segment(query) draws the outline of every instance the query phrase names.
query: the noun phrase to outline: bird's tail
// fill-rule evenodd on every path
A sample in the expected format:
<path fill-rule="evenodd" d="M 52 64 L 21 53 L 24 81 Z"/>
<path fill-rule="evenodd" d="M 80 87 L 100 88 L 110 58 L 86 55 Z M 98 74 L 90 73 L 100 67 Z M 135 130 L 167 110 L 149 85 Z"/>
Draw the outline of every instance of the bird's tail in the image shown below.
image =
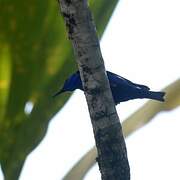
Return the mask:
<path fill-rule="evenodd" d="M 165 101 L 164 96 L 165 96 L 165 92 L 159 92 L 149 91 L 148 96 L 148 98 L 155 100 L 156 100 L 164 102 Z"/>

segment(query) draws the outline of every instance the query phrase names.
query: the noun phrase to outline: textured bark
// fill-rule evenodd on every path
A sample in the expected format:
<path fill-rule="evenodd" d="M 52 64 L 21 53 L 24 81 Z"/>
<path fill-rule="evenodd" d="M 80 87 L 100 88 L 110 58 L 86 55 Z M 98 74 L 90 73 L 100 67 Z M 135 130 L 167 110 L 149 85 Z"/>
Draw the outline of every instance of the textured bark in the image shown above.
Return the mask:
<path fill-rule="evenodd" d="M 87 0 L 59 0 L 61 12 L 65 20 L 68 31 L 69 38 L 72 42 L 74 49 L 75 54 L 83 85 L 92 123 L 94 134 L 98 155 L 97 159 L 102 179 L 105 180 L 130 180 L 130 170 L 127 155 L 126 147 L 122 131 L 122 129 L 115 107 L 110 89 L 109 83 L 106 74 L 103 60 L 100 49 L 99 42 L 96 32 L 95 26 L 93 22 L 92 16 L 87 4 Z"/>

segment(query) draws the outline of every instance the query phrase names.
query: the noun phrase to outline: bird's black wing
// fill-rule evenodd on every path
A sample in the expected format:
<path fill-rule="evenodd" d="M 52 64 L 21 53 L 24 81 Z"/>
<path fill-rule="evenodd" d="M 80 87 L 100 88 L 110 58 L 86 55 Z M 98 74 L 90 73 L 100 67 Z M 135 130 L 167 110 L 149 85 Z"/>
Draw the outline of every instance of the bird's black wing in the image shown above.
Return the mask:
<path fill-rule="evenodd" d="M 134 86 L 134 88 L 137 87 L 135 88 L 140 88 L 145 90 L 149 90 L 151 89 L 147 86 L 139 84 L 134 83 L 127 79 L 114 73 L 107 71 L 108 78 L 110 78 L 113 86 L 114 83 L 114 85 L 117 84 L 115 85 L 120 84 L 122 83 L 127 85 Z"/>

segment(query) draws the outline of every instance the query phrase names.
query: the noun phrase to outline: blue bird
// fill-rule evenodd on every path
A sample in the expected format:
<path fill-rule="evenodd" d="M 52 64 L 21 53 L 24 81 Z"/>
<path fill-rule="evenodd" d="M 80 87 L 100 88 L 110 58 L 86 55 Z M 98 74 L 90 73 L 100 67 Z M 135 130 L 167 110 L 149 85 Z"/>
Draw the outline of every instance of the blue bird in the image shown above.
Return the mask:
<path fill-rule="evenodd" d="M 122 102 L 134 99 L 142 98 L 146 98 L 160 101 L 164 102 L 164 98 L 165 92 L 158 92 L 150 91 L 150 88 L 147 86 L 134 83 L 118 75 L 111 72 L 107 71 L 107 75 L 109 80 L 110 86 L 112 93 L 114 101 L 116 105 Z M 54 96 L 56 96 L 64 92 L 69 91 L 73 91 L 77 89 L 83 90 L 82 84 L 79 71 L 77 71 L 68 78 L 65 82 L 61 90 L 57 92 Z"/>

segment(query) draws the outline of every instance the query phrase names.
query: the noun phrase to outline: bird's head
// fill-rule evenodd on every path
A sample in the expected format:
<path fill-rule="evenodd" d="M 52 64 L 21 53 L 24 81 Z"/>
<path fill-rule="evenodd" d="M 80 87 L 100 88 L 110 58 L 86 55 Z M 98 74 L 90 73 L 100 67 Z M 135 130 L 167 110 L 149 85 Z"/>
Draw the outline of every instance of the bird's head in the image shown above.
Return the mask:
<path fill-rule="evenodd" d="M 76 89 L 82 89 L 82 83 L 80 77 L 79 71 L 77 71 L 77 72 L 73 74 L 66 80 L 65 81 L 63 86 L 61 90 L 57 92 L 54 96 L 56 96 L 64 92 L 70 91 L 74 91 Z"/>

